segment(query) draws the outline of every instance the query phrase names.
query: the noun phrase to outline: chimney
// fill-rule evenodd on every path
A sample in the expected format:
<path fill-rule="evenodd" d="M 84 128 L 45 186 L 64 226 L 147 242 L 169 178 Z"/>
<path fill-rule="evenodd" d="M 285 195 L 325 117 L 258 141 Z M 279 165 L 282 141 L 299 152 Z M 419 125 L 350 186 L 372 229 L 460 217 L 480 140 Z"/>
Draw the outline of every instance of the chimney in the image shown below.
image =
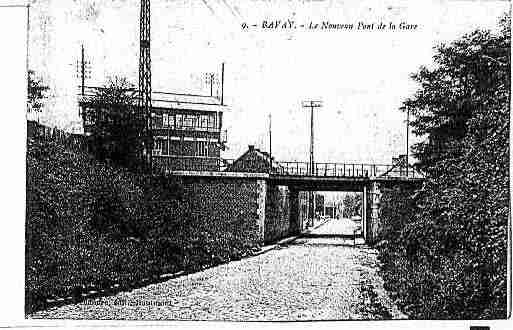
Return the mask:
<path fill-rule="evenodd" d="M 248 145 L 249 152 L 250 151 L 254 151 L 255 147 L 254 149 L 254 145 Z"/>

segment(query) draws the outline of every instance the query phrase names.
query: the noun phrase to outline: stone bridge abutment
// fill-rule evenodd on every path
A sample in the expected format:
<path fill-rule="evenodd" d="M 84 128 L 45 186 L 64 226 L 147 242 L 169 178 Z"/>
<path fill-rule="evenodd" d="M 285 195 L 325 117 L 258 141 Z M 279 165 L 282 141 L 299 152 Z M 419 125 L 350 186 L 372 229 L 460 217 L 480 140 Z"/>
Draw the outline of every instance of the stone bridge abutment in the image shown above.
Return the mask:
<path fill-rule="evenodd" d="M 192 206 L 195 216 L 203 217 L 209 221 L 215 226 L 220 226 L 238 236 L 241 240 L 262 243 L 270 243 L 286 237 L 300 234 L 306 228 L 306 221 L 301 213 L 300 196 L 301 192 L 310 191 L 349 191 L 362 193 L 364 202 L 362 209 L 362 235 L 367 243 L 374 243 L 379 233 L 380 227 L 380 213 L 381 181 L 367 179 L 328 181 L 280 180 L 263 173 L 206 172 L 179 171 L 172 174 L 180 178 L 183 184 L 184 194 L 183 198 Z"/>

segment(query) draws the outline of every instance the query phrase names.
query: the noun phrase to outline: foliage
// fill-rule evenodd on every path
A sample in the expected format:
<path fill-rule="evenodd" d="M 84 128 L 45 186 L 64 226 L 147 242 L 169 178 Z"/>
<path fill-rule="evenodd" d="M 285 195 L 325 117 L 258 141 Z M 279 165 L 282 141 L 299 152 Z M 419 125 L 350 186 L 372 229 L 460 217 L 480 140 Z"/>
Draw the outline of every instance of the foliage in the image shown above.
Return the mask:
<path fill-rule="evenodd" d="M 44 84 L 42 79 L 35 76 L 35 72 L 32 70 L 28 70 L 28 112 L 41 112 L 43 106 L 43 102 L 48 96 L 47 94 L 49 90 L 48 86 Z"/>
<path fill-rule="evenodd" d="M 398 299 L 412 318 L 506 318 L 507 227 L 509 212 L 509 114 L 510 80 L 510 39 L 509 16 L 500 21 L 501 30 L 497 33 L 477 30 L 448 45 L 442 45 L 437 48 L 434 68 L 422 68 L 413 77 L 420 83 L 420 89 L 414 97 L 405 101 L 403 109 L 417 117 L 411 124 L 417 134 L 427 135 L 428 139 L 415 147 L 420 166 L 427 175 L 423 188 L 415 193 L 399 189 L 386 191 L 382 200 L 384 229 L 380 246 L 387 288 L 395 292 Z"/>
<path fill-rule="evenodd" d="M 179 181 L 165 176 L 136 175 L 121 167 L 109 165 L 98 161 L 84 152 L 68 149 L 58 143 L 35 138 L 30 139 L 27 148 L 26 260 L 26 313 L 45 307 L 42 303 L 48 298 L 75 296 L 80 296 L 81 288 L 93 287 L 100 288 L 118 283 L 127 288 L 137 281 L 161 274 L 185 270 L 189 271 L 239 258 L 251 251 L 255 243 L 247 243 L 236 233 L 245 232 L 243 227 L 246 222 L 212 226 L 212 219 L 193 213 L 194 206 L 180 199 L 183 189 Z"/>
<path fill-rule="evenodd" d="M 362 200 L 362 198 L 360 194 L 353 193 L 349 193 L 344 196 L 343 201 L 343 217 L 346 218 L 350 218 L 353 216 L 361 216 Z"/>
<path fill-rule="evenodd" d="M 135 168 L 139 165 L 138 160 L 142 150 L 142 133 L 144 129 L 144 119 L 138 111 L 134 86 L 128 82 L 127 78 L 119 77 L 111 78 L 103 87 L 96 90 L 94 95 L 90 97 L 86 100 L 87 107 L 85 107 L 83 115 L 86 122 L 90 123 L 91 131 L 91 143 L 93 152 L 97 158 L 102 161 L 108 159 L 119 165 L 131 168 Z"/>
<path fill-rule="evenodd" d="M 414 133 L 420 136 L 428 136 L 427 140 L 418 144 L 414 148 L 423 170 L 430 171 L 436 170 L 440 161 L 461 157 L 465 151 L 469 151 L 464 141 L 466 133 L 472 133 L 471 129 L 477 129 L 481 140 L 490 133 L 496 122 L 484 120 L 481 116 L 486 114 L 488 110 L 504 104 L 510 90 L 510 35 L 509 18 L 505 17 L 500 21 L 501 31 L 497 34 L 487 31 L 477 30 L 448 45 L 443 44 L 437 47 L 434 57 L 435 68 L 423 67 L 411 77 L 421 86 L 414 96 L 403 103 L 402 111 L 409 111 L 414 118 L 411 123 Z"/>

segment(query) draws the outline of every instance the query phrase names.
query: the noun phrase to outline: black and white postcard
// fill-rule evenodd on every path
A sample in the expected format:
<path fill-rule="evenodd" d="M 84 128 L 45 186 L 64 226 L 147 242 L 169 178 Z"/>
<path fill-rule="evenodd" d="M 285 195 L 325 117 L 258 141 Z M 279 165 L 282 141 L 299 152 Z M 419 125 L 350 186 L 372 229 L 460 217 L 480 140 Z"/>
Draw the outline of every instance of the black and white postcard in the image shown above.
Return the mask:
<path fill-rule="evenodd" d="M 117 326 L 127 321 L 358 321 L 357 326 L 437 327 L 436 323 L 458 319 L 457 328 L 505 327 L 511 315 L 510 180 L 511 17 L 509 1 L 175 0 L 31 0 L 27 3 L 0 5 L 3 23 L 17 14 L 26 29 L 17 40 L 26 44 L 24 79 L 26 94 L 22 111 L 24 181 L 24 214 L 15 219 L 23 226 L 23 252 L 18 262 L 23 263 L 22 325 L 63 325 L 62 321 L 83 323 L 95 320 Z"/>

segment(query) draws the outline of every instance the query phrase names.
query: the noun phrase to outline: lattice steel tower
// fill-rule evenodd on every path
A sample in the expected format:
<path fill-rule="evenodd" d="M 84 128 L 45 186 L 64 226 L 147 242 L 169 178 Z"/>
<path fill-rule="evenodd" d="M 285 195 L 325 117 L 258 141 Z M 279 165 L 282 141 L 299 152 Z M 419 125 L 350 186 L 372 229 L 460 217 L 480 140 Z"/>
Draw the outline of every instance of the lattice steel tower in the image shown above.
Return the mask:
<path fill-rule="evenodd" d="M 152 107 L 151 94 L 151 65 L 150 42 L 151 38 L 150 31 L 150 0 L 141 0 L 140 11 L 140 45 L 139 68 L 139 104 L 140 117 L 145 126 L 143 135 L 144 143 L 143 160 L 151 171 L 153 142 L 151 129 L 152 125 L 151 111 Z"/>

